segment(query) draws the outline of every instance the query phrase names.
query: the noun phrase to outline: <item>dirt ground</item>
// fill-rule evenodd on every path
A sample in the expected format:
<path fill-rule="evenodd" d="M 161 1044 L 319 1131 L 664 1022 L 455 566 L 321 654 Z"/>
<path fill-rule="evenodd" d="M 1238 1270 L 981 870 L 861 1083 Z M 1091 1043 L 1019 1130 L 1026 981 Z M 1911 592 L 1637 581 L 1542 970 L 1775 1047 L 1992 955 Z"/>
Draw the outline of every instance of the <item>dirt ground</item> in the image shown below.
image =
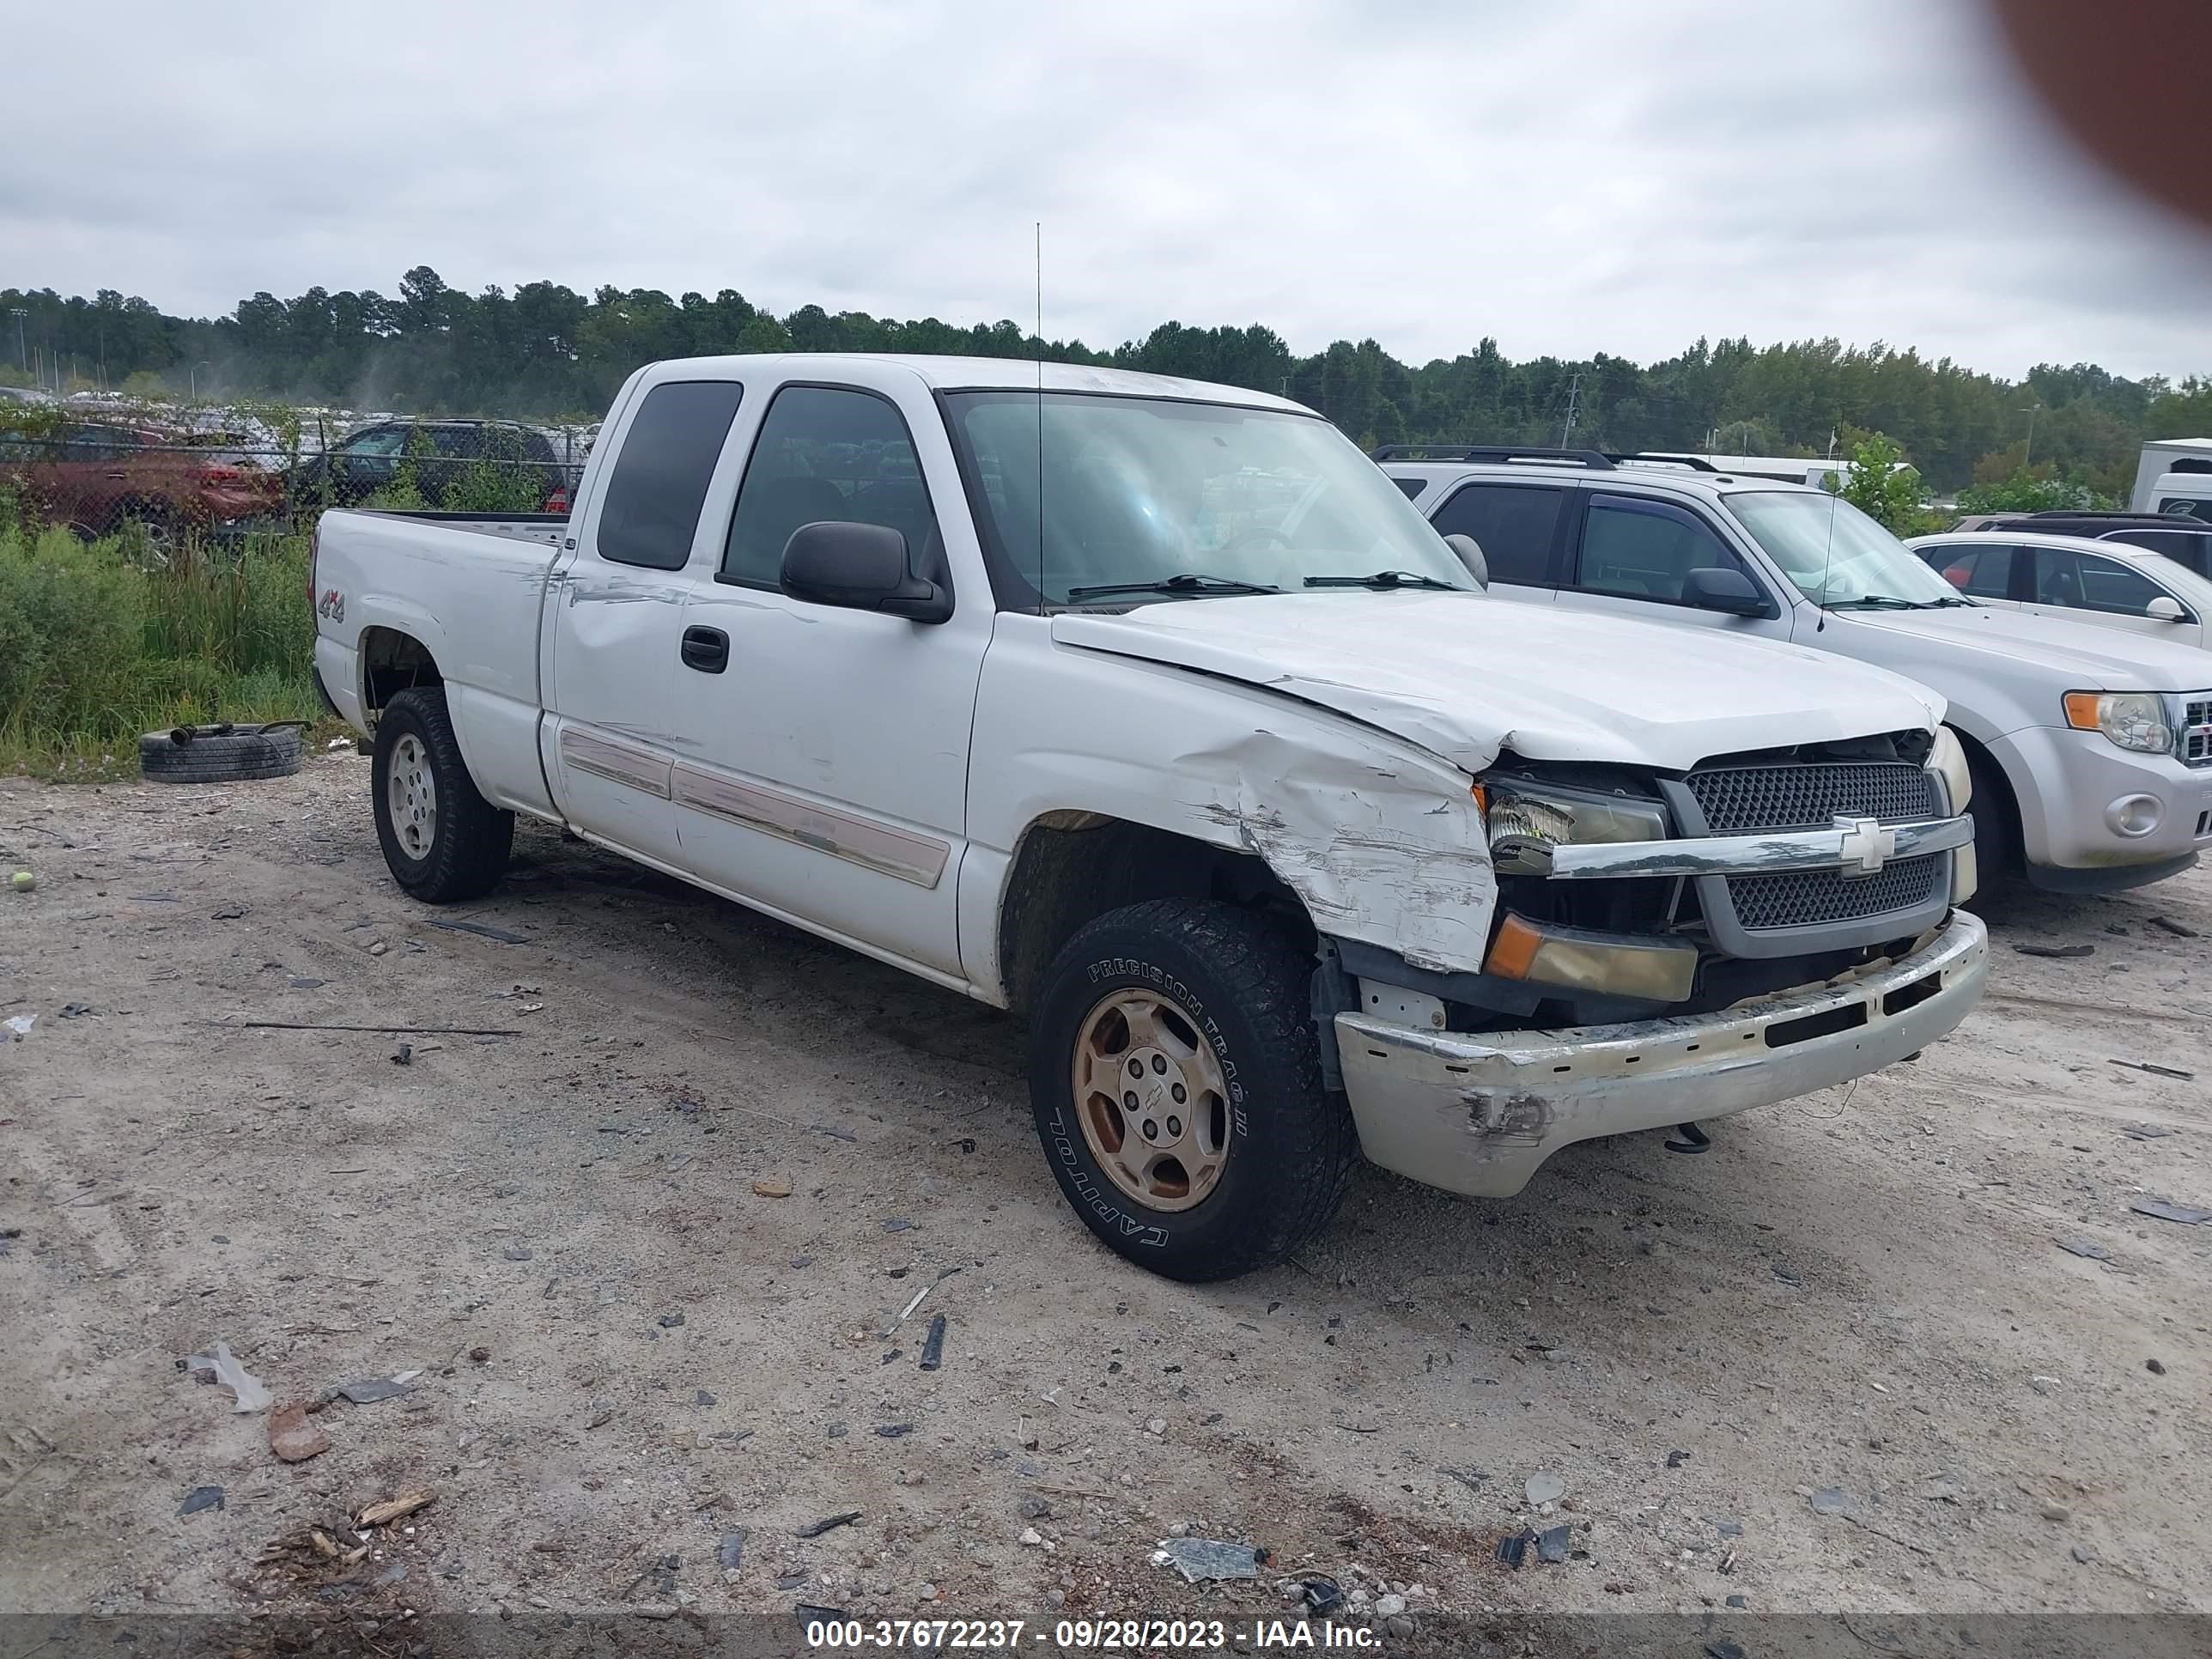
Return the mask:
<path fill-rule="evenodd" d="M 1511 1201 L 1464 1202 L 1365 1170 L 1332 1231 L 1296 1265 L 1221 1286 L 1151 1279 L 1097 1248 L 1056 1195 L 1026 1111 L 1018 1032 L 998 1014 L 533 827 L 521 830 L 511 881 L 459 915 L 404 900 L 378 857 L 362 758 L 344 752 L 275 784 L 178 788 L 0 782 L 0 859 L 37 872 L 33 893 L 0 892 L 0 1015 L 36 1018 L 0 1055 L 0 1609 L 42 1612 L 230 1609 L 304 1599 L 381 1611 L 836 1607 L 901 1614 L 1280 1607 L 1281 1579 L 1328 1575 L 1383 1615 L 1491 1609 L 1778 1609 L 2133 1611 L 2212 1608 L 2200 1475 L 2212 1450 L 2212 1230 L 2130 1212 L 2142 1197 L 2212 1206 L 2212 1134 L 2202 1085 L 2115 1061 L 2212 1075 L 2212 871 L 2106 900 L 2021 899 L 1996 915 L 1992 997 L 1959 1034 L 1878 1078 L 1716 1124 L 1706 1155 L 1670 1154 L 1656 1133 L 1570 1150 Z M 418 1372 L 398 1397 L 315 1411 L 330 1449 L 297 1464 L 271 1455 L 268 1425 L 179 1364 L 219 1339 L 283 1402 L 321 1405 L 340 1384 Z M 1176 1528 L 1273 1552 L 1243 1592 L 1194 1589 L 1149 1558 Z M 1527 1523 L 1572 1526 L 1567 1560 L 1501 1565 L 1495 1540 Z M 245 1020 L 487 1027 L 512 1036 L 391 1036 L 240 1027 Z M 366 1504 L 428 1487 L 431 1503 L 361 1541 L 346 1522 Z M 1541 1471 L 1565 1482 L 1555 1515 L 1531 1514 L 1523 1483 Z M 941 1369 L 920 1366 L 932 1316 L 946 1319 Z M 2022 955 L 2021 945 L 2094 946 L 2076 960 Z M 179 1513 L 200 1486 L 221 1486 L 223 1506 Z"/>

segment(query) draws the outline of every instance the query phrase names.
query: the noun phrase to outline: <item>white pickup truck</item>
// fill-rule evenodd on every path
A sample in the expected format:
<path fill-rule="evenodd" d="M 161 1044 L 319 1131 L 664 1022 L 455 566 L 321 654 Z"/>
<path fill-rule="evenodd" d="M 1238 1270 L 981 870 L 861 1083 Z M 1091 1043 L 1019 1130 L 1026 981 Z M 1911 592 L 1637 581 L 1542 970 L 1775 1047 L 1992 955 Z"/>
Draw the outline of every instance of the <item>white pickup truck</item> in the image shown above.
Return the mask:
<path fill-rule="evenodd" d="M 1075 1212 L 1115 1251 L 1169 1276 L 1213 1279 L 1280 1259 L 1328 1221 L 1358 1157 L 1462 1194 L 1508 1195 L 1571 1141 L 1717 1117 L 1849 1079 L 1912 1054 L 1958 1024 L 1982 994 L 1987 939 L 1957 903 L 1973 886 L 1968 775 L 1935 695 L 1890 673 L 1804 651 L 1492 601 L 1472 544 L 1447 544 L 1353 445 L 1304 407 L 1243 390 L 1088 368 L 973 359 L 751 356 L 649 365 L 618 394 L 566 521 L 330 512 L 316 534 L 317 675 L 339 712 L 374 739 L 374 813 L 387 863 L 402 888 L 431 903 L 475 898 L 498 881 L 520 812 L 1026 1018 L 1035 1116 L 1048 1163 Z"/>

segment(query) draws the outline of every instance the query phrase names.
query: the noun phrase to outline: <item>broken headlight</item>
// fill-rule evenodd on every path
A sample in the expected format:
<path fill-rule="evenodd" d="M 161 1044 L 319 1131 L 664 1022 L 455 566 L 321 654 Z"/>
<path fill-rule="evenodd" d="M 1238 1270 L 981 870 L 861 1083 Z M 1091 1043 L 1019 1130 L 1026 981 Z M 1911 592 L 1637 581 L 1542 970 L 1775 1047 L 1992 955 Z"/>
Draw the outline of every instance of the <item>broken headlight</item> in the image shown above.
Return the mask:
<path fill-rule="evenodd" d="M 1629 842 L 1666 839 L 1668 831 L 1664 812 L 1658 802 L 1626 795 L 1507 778 L 1486 781 L 1486 829 L 1493 866 L 1501 875 L 1549 876 L 1552 848 L 1562 844 Z"/>

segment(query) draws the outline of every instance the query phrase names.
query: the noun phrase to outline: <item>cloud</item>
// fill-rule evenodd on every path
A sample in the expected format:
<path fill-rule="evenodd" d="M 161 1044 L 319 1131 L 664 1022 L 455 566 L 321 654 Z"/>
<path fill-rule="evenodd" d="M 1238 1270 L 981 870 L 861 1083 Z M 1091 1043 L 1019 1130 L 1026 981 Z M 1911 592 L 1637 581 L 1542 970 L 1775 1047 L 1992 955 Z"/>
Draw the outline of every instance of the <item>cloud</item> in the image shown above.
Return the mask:
<path fill-rule="evenodd" d="M 1699 335 L 1886 340 L 2011 375 L 2041 360 L 2094 359 L 2132 374 L 2212 368 L 2212 259 L 2204 243 L 2090 173 L 2024 112 L 1973 8 L 1911 0 L 1553 5 L 1127 0 L 1111 8 L 824 0 L 803 7 L 737 7 L 702 0 L 623 8 L 556 0 L 342 11 L 234 0 L 217 29 L 188 9 L 119 0 L 96 9 L 46 8 L 9 24 L 19 61 L 95 66 L 95 74 L 17 78 L 17 130 L 48 137 L 0 155 L 0 282 L 139 292 L 167 309 L 213 313 L 257 290 L 396 287 L 401 270 L 427 262 L 459 288 L 537 280 L 744 293 L 757 303 L 987 321 L 1030 315 L 1032 222 L 1044 221 L 1047 330 L 1109 345 L 1163 321 L 1270 324 L 1302 351 L 1366 335 L 1416 362 L 1495 336 L 1510 354 L 1667 356 Z"/>

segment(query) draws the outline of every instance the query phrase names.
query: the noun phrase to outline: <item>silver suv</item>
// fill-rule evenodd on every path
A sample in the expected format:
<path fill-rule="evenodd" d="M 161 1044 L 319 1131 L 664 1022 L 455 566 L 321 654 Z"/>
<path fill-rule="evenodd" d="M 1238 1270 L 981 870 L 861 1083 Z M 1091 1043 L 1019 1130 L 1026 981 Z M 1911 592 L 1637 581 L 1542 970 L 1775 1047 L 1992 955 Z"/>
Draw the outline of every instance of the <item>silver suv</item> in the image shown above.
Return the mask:
<path fill-rule="evenodd" d="M 2054 891 L 2103 892 L 2142 884 L 2187 869 L 2212 838 L 2212 652 L 1973 603 L 1859 510 L 1816 489 L 1723 473 L 1694 459 L 1662 461 L 1583 450 L 1397 445 L 1375 458 L 1443 534 L 1468 536 L 1481 548 L 1493 593 L 1509 599 L 1666 622 L 1722 635 L 1784 641 L 1899 671 L 1941 693 L 1973 774 L 1977 862 L 1985 887 L 2012 872 Z"/>

